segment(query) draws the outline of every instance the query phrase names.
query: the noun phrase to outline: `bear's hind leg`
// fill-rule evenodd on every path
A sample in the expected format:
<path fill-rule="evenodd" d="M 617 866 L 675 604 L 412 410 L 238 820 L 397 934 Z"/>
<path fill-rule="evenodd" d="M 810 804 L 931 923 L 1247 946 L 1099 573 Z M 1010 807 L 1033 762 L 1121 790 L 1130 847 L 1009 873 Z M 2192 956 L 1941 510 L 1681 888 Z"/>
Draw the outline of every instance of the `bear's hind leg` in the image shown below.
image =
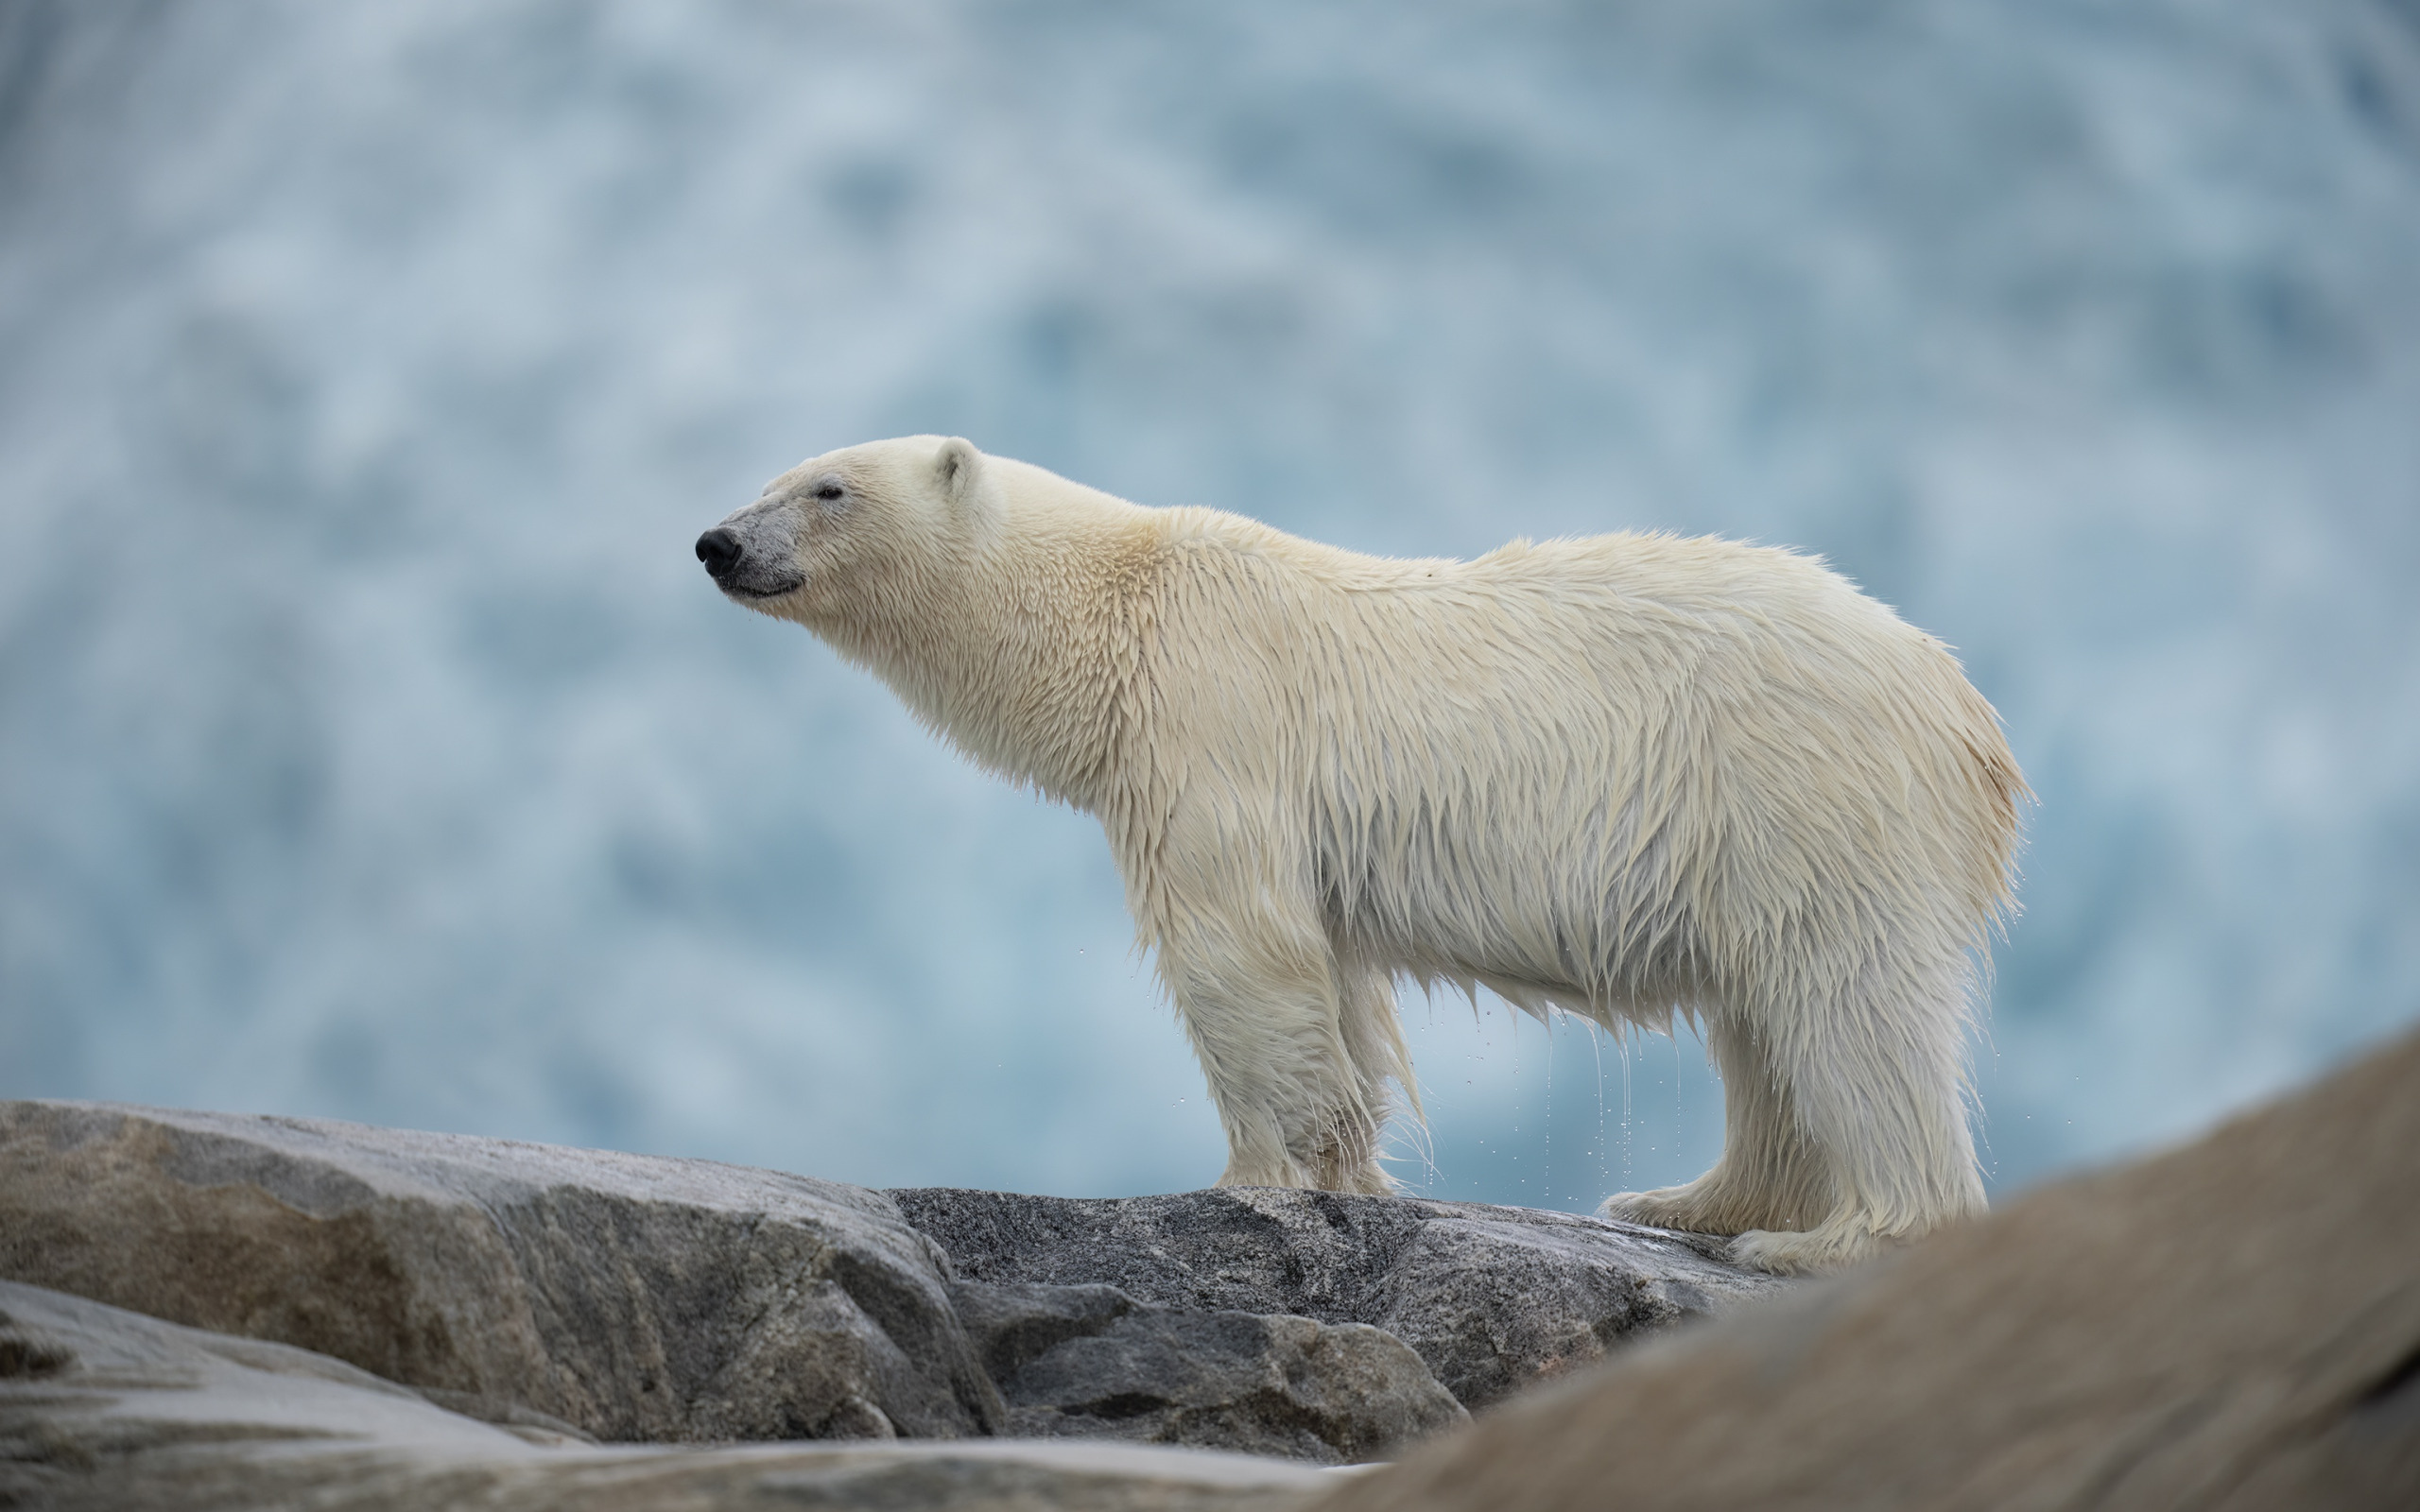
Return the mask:
<path fill-rule="evenodd" d="M 1600 1217 L 1661 1228 L 1729 1235 L 1752 1229 L 1803 1227 L 1822 1217 L 1833 1205 L 1829 1166 L 1800 1127 L 1787 1088 L 1750 1029 L 1726 1011 L 1708 1018 L 1707 1045 L 1724 1085 L 1724 1148 L 1715 1165 L 1697 1179 L 1679 1186 L 1609 1196 L 1599 1208 Z"/>
<path fill-rule="evenodd" d="M 1733 1252 L 1738 1262 L 1781 1274 L 1821 1270 L 1853 1263 L 1892 1242 L 1910 1239 L 1943 1223 L 1984 1211 L 1985 1201 L 1962 1100 L 1965 971 L 1962 955 L 1920 965 L 1893 959 L 1894 952 L 1880 947 L 1846 989 L 1772 1022 L 1764 1035 L 1806 1139 L 1828 1167 L 1834 1200 L 1828 1212 L 1803 1232 L 1767 1228 L 1741 1233 Z"/>

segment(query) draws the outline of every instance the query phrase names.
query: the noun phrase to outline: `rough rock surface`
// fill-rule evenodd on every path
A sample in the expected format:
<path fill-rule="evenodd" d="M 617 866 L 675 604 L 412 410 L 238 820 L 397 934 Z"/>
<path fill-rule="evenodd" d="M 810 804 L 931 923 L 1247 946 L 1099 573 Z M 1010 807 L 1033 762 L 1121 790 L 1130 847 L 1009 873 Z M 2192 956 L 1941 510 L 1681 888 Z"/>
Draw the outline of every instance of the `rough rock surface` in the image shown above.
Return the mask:
<path fill-rule="evenodd" d="M 2408 1512 L 2420 1505 L 2420 1034 L 2174 1153 L 2039 1190 L 1990 1216 L 1757 1311 L 1641 1348 L 1602 1372 L 1522 1402 L 1337 1491 L 1320 1512 L 1573 1512 L 1610 1504 L 1637 1509 L 2133 1508 Z"/>
<path fill-rule="evenodd" d="M 0 1274 L 198 1327 L 318 1350 L 407 1385 L 471 1418 L 614 1441 L 1014 1435 L 1099 1437 L 1217 1448 L 1336 1463 L 1368 1460 L 1461 1421 L 1472 1407 L 1602 1355 L 1633 1333 L 1780 1285 L 1709 1259 L 1714 1244 L 1561 1214 L 1390 1198 L 1248 1189 L 1098 1202 L 926 1189 L 891 1194 L 745 1168 L 309 1121 L 59 1103 L 0 1104 Z"/>
<path fill-rule="evenodd" d="M 0 1277 L 47 1286 L 196 1327 L 313 1349 L 397 1382 L 457 1393 L 458 1403 L 536 1410 L 603 1439 L 661 1441 L 910 1435 L 947 1438 L 997 1432 L 1006 1410 L 956 1319 L 945 1260 L 882 1196 L 857 1188 L 742 1168 L 322 1122 L 51 1103 L 0 1104 Z"/>
<path fill-rule="evenodd" d="M 1721 1262 L 1721 1242 L 1556 1212 L 1406 1198 L 1249 1188 L 1118 1199 L 1063 1199 L 939 1188 L 890 1192 L 908 1220 L 949 1253 L 959 1275 L 970 1282 L 1109 1286 L 1139 1301 L 1167 1308 L 1299 1315 L 1328 1324 L 1368 1324 L 1404 1341 L 1464 1406 L 1475 1411 L 1537 1383 L 1597 1361 L 1638 1334 L 1789 1285 Z"/>
<path fill-rule="evenodd" d="M 438 1512 L 474 1505 L 496 1512 L 717 1512 L 784 1507 L 908 1512 L 1281 1512 L 1323 1482 L 1320 1472 L 1277 1461 L 1121 1445 L 980 1443 L 683 1449 L 600 1448 L 540 1427 L 498 1429 L 438 1408 L 416 1394 L 322 1354 L 176 1326 L 62 1294 L 0 1281 L 0 1506 L 42 1507 L 47 1512 Z"/>

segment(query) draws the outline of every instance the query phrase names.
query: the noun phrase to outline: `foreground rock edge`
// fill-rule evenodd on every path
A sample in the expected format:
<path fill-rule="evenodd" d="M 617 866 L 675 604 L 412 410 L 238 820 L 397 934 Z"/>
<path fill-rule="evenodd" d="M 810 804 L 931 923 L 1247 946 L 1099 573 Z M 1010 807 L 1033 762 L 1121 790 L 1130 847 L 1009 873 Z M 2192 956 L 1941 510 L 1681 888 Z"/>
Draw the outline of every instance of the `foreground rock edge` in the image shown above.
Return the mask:
<path fill-rule="evenodd" d="M 1110 1512 L 1281 1512 L 1333 1478 L 1302 1464 L 1184 1449 L 1058 1441 L 898 1442 L 877 1445 L 761 1444 L 713 1449 L 548 1444 L 438 1408 L 415 1393 L 323 1354 L 187 1328 L 46 1289 L 0 1281 L 0 1503 L 69 1512 L 315 1508 L 418 1512 L 470 1503 L 514 1512 L 631 1512 L 671 1504 L 702 1510 L 779 1504 L 838 1508 L 958 1509 L 1043 1505 Z"/>

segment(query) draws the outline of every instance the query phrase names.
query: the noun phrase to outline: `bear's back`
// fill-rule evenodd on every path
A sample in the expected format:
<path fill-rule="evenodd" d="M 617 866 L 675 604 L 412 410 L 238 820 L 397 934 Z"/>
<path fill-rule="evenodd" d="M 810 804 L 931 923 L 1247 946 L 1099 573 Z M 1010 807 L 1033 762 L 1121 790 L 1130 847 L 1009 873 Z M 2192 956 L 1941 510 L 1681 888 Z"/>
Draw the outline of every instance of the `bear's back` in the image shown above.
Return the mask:
<path fill-rule="evenodd" d="M 1153 630 L 1154 758 L 1183 767 L 1191 794 L 1168 798 L 1222 826 L 1253 822 L 1232 805 L 1264 805 L 1269 821 L 1305 834 L 1320 887 L 1387 952 L 1481 967 L 1507 986 L 1616 971 L 1634 991 L 1720 936 L 1763 931 L 1855 869 L 1962 878 L 1979 908 L 1998 895 L 2014 818 L 2014 770 L 1992 713 L 1944 646 L 1807 557 L 1718 540 L 1628 534 L 1510 544 L 1471 561 L 1379 559 L 1300 541 L 1253 522 L 1201 512 L 1169 536 L 1170 563 Z M 1721 919 L 1673 907 L 1688 898 L 1723 900 Z"/>

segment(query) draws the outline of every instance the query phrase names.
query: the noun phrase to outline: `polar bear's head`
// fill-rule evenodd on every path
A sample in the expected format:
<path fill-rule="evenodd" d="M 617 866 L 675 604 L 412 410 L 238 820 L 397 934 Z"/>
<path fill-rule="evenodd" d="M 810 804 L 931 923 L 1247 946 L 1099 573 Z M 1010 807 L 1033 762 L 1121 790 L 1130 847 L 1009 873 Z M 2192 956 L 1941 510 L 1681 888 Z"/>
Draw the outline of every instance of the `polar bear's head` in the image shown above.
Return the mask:
<path fill-rule="evenodd" d="M 982 454 L 962 438 L 921 436 L 861 444 L 814 457 L 772 480 L 756 500 L 699 537 L 695 552 L 717 586 L 731 598 L 768 613 L 815 626 L 850 618 L 875 600 L 898 605 L 971 553 L 995 508 Z"/>

